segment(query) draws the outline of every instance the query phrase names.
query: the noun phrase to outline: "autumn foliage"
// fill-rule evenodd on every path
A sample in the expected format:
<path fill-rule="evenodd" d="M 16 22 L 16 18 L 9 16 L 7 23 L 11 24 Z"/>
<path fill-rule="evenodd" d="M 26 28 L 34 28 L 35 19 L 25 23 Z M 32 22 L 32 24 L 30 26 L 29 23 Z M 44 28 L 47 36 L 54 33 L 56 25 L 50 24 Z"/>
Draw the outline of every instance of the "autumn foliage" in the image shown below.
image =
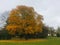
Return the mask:
<path fill-rule="evenodd" d="M 35 11 L 32 7 L 24 6 L 18 6 L 10 12 L 10 16 L 8 18 L 7 23 L 6 30 L 8 30 L 9 34 L 14 35 L 17 33 L 20 34 L 34 34 L 40 32 L 42 32 L 43 22 L 42 23 L 43 18 L 42 15 L 41 15 L 36 12 Z"/>

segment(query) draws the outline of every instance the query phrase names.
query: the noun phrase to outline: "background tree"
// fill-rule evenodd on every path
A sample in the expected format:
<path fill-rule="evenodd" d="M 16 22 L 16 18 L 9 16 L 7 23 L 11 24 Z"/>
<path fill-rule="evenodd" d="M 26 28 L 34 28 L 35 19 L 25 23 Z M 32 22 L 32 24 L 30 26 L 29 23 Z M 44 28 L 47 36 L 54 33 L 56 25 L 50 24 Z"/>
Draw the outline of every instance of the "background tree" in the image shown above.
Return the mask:
<path fill-rule="evenodd" d="M 57 37 L 60 37 L 60 27 L 58 27 L 57 30 Z"/>
<path fill-rule="evenodd" d="M 35 34 L 36 38 L 44 38 L 48 37 L 48 27 L 47 26 L 43 25 L 42 32 L 37 32 L 39 33 Z"/>
<path fill-rule="evenodd" d="M 9 34 L 7 30 L 5 30 L 5 27 L 1 29 L 0 32 L 0 39 L 2 40 L 3 39 L 7 39 L 5 40 L 10 39 L 11 39 L 11 35 Z"/>
<path fill-rule="evenodd" d="M 45 38 L 48 37 L 48 33 L 49 29 L 47 25 L 46 27 L 44 24 L 43 28 L 42 35 L 41 37 Z"/>
<path fill-rule="evenodd" d="M 50 36 L 56 36 L 56 32 L 54 28 L 52 27 L 47 27 L 49 28 L 48 33 Z"/>

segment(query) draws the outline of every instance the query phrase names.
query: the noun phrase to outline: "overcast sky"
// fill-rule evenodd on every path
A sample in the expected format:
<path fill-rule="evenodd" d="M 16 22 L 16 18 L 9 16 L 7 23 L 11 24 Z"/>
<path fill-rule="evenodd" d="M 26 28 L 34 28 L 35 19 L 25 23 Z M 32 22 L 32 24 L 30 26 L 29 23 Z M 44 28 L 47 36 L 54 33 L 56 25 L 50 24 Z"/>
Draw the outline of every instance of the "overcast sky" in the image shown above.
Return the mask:
<path fill-rule="evenodd" d="M 47 25 L 57 28 L 59 25 L 60 27 L 60 19 L 59 21 L 60 17 L 60 0 L 0 0 L 0 13 L 3 13 L 4 11 L 8 11 L 13 9 L 14 8 L 18 5 L 24 5 L 34 7 L 35 11 L 43 15 L 44 19 L 44 23 Z"/>

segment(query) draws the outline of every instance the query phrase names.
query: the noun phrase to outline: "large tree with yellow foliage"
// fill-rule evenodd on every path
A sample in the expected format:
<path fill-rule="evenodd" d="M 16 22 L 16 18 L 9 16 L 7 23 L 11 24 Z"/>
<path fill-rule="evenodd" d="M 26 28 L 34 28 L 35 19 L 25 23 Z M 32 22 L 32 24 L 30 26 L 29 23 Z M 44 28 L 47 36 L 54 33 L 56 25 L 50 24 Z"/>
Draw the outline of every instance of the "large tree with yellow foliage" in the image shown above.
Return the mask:
<path fill-rule="evenodd" d="M 6 30 L 8 30 L 9 34 L 14 35 L 17 33 L 20 34 L 34 34 L 40 32 L 42 32 L 43 22 L 42 23 L 43 17 L 41 15 L 36 12 L 35 11 L 32 7 L 24 6 L 18 6 L 10 12 L 7 22 Z"/>

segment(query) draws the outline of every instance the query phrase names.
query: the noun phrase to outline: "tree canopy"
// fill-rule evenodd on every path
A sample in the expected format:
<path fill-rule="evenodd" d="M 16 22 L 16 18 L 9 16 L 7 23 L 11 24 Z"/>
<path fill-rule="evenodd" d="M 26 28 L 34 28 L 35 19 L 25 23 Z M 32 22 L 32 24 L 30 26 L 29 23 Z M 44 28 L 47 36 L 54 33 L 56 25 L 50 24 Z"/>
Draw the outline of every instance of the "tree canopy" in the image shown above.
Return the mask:
<path fill-rule="evenodd" d="M 16 33 L 21 34 L 32 34 L 40 32 L 42 32 L 43 22 L 42 23 L 43 17 L 43 16 L 39 14 L 35 11 L 33 7 L 23 6 L 18 6 L 10 12 L 7 22 L 6 30 L 8 30 L 9 34 L 15 35 Z"/>

